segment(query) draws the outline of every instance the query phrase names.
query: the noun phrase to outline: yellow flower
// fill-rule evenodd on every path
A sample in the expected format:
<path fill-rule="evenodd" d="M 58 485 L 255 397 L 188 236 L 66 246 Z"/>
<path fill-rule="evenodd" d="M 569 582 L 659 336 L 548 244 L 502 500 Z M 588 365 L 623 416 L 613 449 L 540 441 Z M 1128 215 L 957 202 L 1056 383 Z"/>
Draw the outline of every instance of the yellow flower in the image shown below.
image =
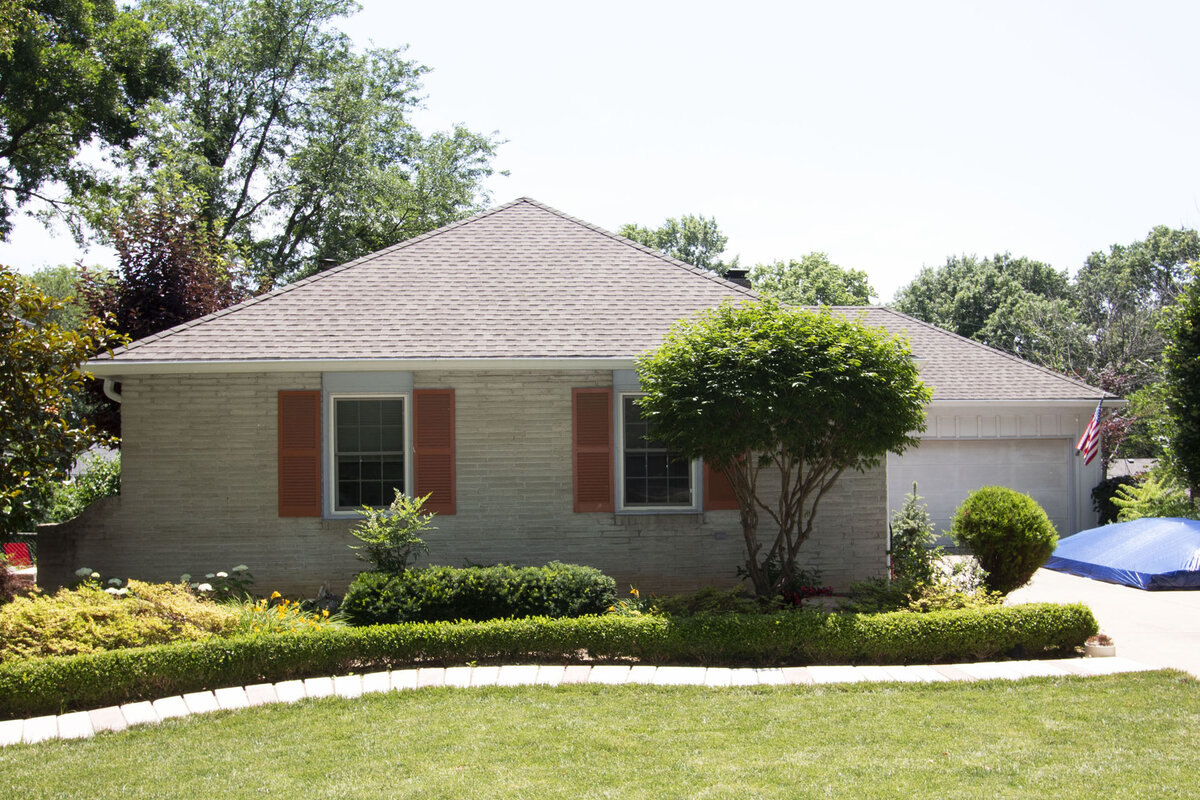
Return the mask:
<path fill-rule="evenodd" d="M 328 609 L 323 609 L 322 611 L 322 615 L 325 619 L 329 617 L 329 613 Z"/>
<path fill-rule="evenodd" d="M 634 595 L 636 597 L 640 598 L 640 594 L 637 588 L 635 587 L 631 587 L 630 594 Z"/>

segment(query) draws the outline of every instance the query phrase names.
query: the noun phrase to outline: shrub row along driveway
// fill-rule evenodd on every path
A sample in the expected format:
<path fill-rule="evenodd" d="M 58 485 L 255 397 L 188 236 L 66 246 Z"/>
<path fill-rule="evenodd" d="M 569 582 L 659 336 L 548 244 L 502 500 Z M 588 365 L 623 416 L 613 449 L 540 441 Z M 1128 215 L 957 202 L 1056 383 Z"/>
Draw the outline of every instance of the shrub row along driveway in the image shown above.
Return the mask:
<path fill-rule="evenodd" d="M 1091 608 L 1103 632 L 1111 636 L 1116 644 L 1118 655 L 1155 666 L 1182 669 L 1200 678 L 1200 590 L 1146 591 L 1122 585 L 1108 583 L 1049 570 L 1041 569 L 1035 575 L 1031 583 L 1009 595 L 1007 603 L 1049 602 L 1062 603 L 1083 602 Z"/>

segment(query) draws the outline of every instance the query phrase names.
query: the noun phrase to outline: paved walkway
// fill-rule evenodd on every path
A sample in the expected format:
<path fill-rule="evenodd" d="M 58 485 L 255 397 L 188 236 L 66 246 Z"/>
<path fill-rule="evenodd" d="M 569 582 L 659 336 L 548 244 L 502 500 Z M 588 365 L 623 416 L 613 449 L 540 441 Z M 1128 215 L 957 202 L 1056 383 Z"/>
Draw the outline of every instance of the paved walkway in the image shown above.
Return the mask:
<path fill-rule="evenodd" d="M 1042 602 L 1082 602 L 1091 608 L 1102 630 L 1113 638 L 1118 655 L 1156 666 L 1180 669 L 1200 677 L 1200 590 L 1147 591 L 1123 585 L 1108 583 L 1049 570 L 1040 569 L 1029 585 L 1010 594 L 1006 603 Z"/>
<path fill-rule="evenodd" d="M 87 711 L 0 722 L 0 746 L 60 739 L 89 738 L 102 731 L 119 731 L 135 725 L 156 724 L 166 719 L 221 710 L 232 710 L 273 703 L 334 696 L 352 699 L 373 692 L 412 690 L 429 687 L 548 686 L 575 684 L 687 686 L 723 687 L 754 685 L 823 684 L 893 681 L 906 682 L 972 681 L 994 679 L 1013 680 L 1037 676 L 1091 676 L 1147 670 L 1155 668 L 1120 656 L 1116 658 L 989 662 L 928 666 L 826 666 L 767 668 L 732 668 L 629 665 L 519 665 L 405 669 L 357 675 L 306 679 L 205 691 Z"/>

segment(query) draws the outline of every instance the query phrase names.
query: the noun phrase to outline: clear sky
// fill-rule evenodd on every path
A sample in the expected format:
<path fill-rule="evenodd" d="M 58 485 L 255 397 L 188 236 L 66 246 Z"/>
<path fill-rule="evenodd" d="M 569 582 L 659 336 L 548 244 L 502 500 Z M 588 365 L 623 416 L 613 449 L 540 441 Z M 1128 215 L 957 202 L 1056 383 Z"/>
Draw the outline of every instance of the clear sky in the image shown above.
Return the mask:
<path fill-rule="evenodd" d="M 1091 251 L 1143 238 L 1153 225 L 1200 227 L 1200 73 L 1194 58 L 1200 3 L 1190 2 L 698 2 L 486 2 L 422 3 L 370 0 L 343 27 L 362 45 L 409 46 L 408 56 L 434 70 L 425 78 L 426 106 L 415 120 L 426 131 L 459 123 L 506 138 L 495 165 L 512 173 L 488 184 L 495 203 L 526 195 L 612 230 L 629 221 L 652 226 L 685 212 L 715 217 L 744 265 L 824 250 L 839 265 L 866 270 L 884 302 L 924 266 L 938 266 L 951 254 L 1013 252 L 1074 272 Z M 0 251 L 0 259 L 24 269 L 75 258 L 65 234 L 49 244 L 34 224 L 24 224 Z"/>

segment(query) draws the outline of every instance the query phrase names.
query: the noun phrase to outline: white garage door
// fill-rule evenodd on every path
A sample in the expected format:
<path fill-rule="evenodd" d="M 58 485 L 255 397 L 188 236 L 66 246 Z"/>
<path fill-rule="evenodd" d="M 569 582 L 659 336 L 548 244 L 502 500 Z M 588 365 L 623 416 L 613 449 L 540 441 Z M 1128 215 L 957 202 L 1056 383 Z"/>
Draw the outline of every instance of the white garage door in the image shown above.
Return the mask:
<path fill-rule="evenodd" d="M 986 485 L 1006 486 L 1030 495 L 1043 507 L 1061 535 L 1068 534 L 1070 486 L 1070 441 L 1065 439 L 1010 439 L 1006 440 L 926 440 L 920 447 L 901 456 L 888 456 L 889 505 L 894 510 L 900 508 L 915 482 L 940 533 L 947 531 L 954 513 L 969 492 Z"/>

